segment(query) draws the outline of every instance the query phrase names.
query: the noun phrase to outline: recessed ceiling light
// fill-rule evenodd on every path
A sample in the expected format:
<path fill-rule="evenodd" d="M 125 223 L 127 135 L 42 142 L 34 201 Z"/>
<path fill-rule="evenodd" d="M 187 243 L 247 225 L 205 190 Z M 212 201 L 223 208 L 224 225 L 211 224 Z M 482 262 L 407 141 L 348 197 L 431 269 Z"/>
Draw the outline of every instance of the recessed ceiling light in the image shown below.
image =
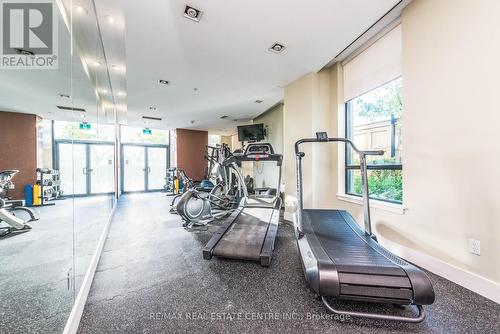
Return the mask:
<path fill-rule="evenodd" d="M 271 45 L 271 46 L 268 50 L 270 51 L 278 54 L 283 52 L 286 48 L 283 44 L 276 42 Z"/>
<path fill-rule="evenodd" d="M 258 99 L 253 102 L 259 104 L 263 102 L 263 100 Z"/>
<path fill-rule="evenodd" d="M 84 7 L 80 6 L 76 6 L 76 11 L 81 15 L 87 15 L 88 13 L 88 12 Z"/>
<path fill-rule="evenodd" d="M 194 21 L 199 22 L 202 14 L 203 12 L 200 10 L 190 6 L 186 5 L 185 8 L 183 16 Z"/>
<path fill-rule="evenodd" d="M 169 83 L 169 81 L 162 79 L 161 80 L 160 78 L 159 83 L 162 84 L 168 85 Z"/>
<path fill-rule="evenodd" d="M 221 115 L 220 119 L 225 119 L 229 117 L 226 115 L 222 116 Z"/>
<path fill-rule="evenodd" d="M 198 91 L 198 88 L 194 87 L 196 88 L 193 88 L 193 91 L 196 91 L 194 92 Z"/>
<path fill-rule="evenodd" d="M 151 107 L 150 105 L 149 110 L 155 111 L 158 109 L 156 107 L 152 106 Z"/>
<path fill-rule="evenodd" d="M 66 98 L 70 99 L 71 97 L 71 96 L 67 94 L 63 94 L 61 93 L 57 95 L 62 98 Z"/>
<path fill-rule="evenodd" d="M 105 18 L 107 22 L 111 24 L 115 23 L 116 19 L 115 21 L 115 18 L 109 15 L 106 15 Z"/>
<path fill-rule="evenodd" d="M 195 123 L 195 120 L 191 120 L 190 123 L 193 124 Z"/>

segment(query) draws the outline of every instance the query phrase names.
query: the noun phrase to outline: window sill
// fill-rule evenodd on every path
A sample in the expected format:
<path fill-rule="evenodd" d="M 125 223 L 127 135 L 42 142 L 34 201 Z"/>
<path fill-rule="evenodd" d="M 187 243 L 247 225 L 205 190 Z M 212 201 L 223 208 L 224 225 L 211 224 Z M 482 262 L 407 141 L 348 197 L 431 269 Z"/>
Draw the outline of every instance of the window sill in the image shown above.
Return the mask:
<path fill-rule="evenodd" d="M 390 203 L 378 200 L 370 199 L 370 207 L 379 209 L 393 213 L 399 214 L 404 215 L 407 209 L 401 204 Z M 337 198 L 340 200 L 356 204 L 362 205 L 362 200 L 360 197 L 344 194 L 337 194 Z"/>

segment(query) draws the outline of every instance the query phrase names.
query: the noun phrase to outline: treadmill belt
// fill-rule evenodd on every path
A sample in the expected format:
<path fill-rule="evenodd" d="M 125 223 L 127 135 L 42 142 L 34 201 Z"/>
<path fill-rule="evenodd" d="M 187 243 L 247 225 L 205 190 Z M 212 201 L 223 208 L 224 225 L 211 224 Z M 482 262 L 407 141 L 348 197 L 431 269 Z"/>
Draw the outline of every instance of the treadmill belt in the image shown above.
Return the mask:
<path fill-rule="evenodd" d="M 309 224 L 308 228 L 312 228 L 323 249 L 341 272 L 347 272 L 363 274 L 374 274 L 385 275 L 406 276 L 406 272 L 389 258 L 385 256 L 371 245 L 368 236 L 361 236 L 356 233 L 355 229 L 360 230 L 358 226 L 351 225 L 356 224 L 347 212 L 342 212 L 338 210 L 304 210 L 304 218 Z M 352 219 L 351 224 L 346 219 Z"/>
<path fill-rule="evenodd" d="M 218 256 L 248 260 L 260 260 L 261 249 L 274 211 L 272 208 L 245 208 L 238 216 L 235 221 L 215 247 L 213 251 L 213 255 Z"/>

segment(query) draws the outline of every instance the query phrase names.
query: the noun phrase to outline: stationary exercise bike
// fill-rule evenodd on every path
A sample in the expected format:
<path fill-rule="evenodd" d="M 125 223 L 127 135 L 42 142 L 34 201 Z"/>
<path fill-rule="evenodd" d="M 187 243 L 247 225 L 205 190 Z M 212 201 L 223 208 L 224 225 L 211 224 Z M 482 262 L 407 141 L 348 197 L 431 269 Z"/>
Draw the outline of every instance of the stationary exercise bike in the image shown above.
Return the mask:
<path fill-rule="evenodd" d="M 212 147 L 206 146 L 205 157 L 209 162 L 209 178 L 215 186 L 211 189 L 196 187 L 188 190 L 180 197 L 176 206 L 176 210 L 183 220 L 183 226 L 189 228 L 196 226 L 202 226 L 225 216 L 234 210 L 238 205 L 243 193 L 244 182 L 239 172 L 237 166 L 224 166 L 223 161 L 232 155 L 228 146 L 223 144 L 222 146 Z"/>
<path fill-rule="evenodd" d="M 5 170 L 0 172 L 0 237 L 2 237 L 15 232 L 25 232 L 31 230 L 31 227 L 28 223 L 39 219 L 38 215 L 32 210 L 24 206 L 24 202 L 21 200 L 12 200 L 8 198 L 8 190 L 15 188 L 12 179 L 19 171 L 17 170 Z M 1 226 L 2 222 L 9 226 Z"/>

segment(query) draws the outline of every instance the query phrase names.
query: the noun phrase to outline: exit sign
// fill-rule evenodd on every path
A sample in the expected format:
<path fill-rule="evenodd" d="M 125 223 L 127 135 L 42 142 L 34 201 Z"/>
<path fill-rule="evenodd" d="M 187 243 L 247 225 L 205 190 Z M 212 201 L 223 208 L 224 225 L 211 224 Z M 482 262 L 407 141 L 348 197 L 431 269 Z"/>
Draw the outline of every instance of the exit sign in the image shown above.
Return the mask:
<path fill-rule="evenodd" d="M 152 130 L 149 128 L 144 128 L 143 130 L 143 134 L 147 135 L 151 135 L 152 134 Z"/>
<path fill-rule="evenodd" d="M 91 128 L 91 127 L 90 123 L 84 122 L 79 124 L 79 129 L 84 130 L 90 130 Z"/>

